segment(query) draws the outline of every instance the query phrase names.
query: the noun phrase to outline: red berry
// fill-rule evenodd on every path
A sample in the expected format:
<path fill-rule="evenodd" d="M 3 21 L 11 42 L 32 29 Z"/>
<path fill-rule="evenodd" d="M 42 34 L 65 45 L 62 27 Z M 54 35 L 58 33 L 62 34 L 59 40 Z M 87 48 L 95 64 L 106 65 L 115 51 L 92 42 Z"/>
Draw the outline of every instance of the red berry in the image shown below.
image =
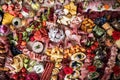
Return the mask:
<path fill-rule="evenodd" d="M 26 68 L 23 67 L 21 70 L 22 73 L 27 72 Z"/>
<path fill-rule="evenodd" d="M 87 49 L 87 53 L 91 53 L 93 51 L 91 49 Z"/>
<path fill-rule="evenodd" d="M 31 41 L 33 42 L 35 40 L 34 37 L 31 37 L 30 40 Z"/>
<path fill-rule="evenodd" d="M 94 45 L 97 46 L 100 44 L 98 42 L 94 42 Z"/>
<path fill-rule="evenodd" d="M 18 78 L 18 74 L 13 74 L 12 78 L 15 80 L 19 79 Z"/>
<path fill-rule="evenodd" d="M 25 72 L 21 74 L 23 75 L 21 76 L 26 77 L 27 75 L 27 73 Z"/>
<path fill-rule="evenodd" d="M 95 44 L 94 46 L 93 44 L 91 47 L 91 50 L 95 50 L 96 48 Z"/>

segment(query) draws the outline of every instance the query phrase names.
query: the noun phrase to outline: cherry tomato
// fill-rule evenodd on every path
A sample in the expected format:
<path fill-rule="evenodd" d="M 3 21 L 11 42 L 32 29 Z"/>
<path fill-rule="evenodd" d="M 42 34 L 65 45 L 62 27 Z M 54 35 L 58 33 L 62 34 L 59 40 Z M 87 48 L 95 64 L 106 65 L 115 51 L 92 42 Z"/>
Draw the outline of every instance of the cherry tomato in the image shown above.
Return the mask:
<path fill-rule="evenodd" d="M 27 73 L 25 72 L 21 74 L 23 75 L 21 76 L 26 77 L 27 75 Z"/>
<path fill-rule="evenodd" d="M 18 78 L 18 74 L 13 74 L 12 78 L 15 80 L 19 79 Z"/>
<path fill-rule="evenodd" d="M 93 44 L 91 47 L 91 50 L 95 50 L 96 48 L 95 44 L 94 46 Z"/>
<path fill-rule="evenodd" d="M 94 45 L 97 46 L 100 44 L 98 42 L 94 42 Z"/>
<path fill-rule="evenodd" d="M 87 49 L 87 53 L 91 53 L 93 51 L 91 49 Z"/>
<path fill-rule="evenodd" d="M 21 70 L 22 73 L 27 72 L 26 68 L 23 67 Z"/>

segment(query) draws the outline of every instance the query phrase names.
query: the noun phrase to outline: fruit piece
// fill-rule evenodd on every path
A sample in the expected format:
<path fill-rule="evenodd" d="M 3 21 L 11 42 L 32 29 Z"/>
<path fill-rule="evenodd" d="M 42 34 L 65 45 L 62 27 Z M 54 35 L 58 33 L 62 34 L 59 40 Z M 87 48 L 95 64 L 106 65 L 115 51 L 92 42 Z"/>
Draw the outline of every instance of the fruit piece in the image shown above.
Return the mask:
<path fill-rule="evenodd" d="M 18 74 L 13 74 L 12 77 L 12 79 L 17 80 L 18 78 Z"/>
<path fill-rule="evenodd" d="M 24 64 L 24 67 L 27 68 L 28 68 L 28 64 Z"/>
<path fill-rule="evenodd" d="M 33 69 L 33 67 L 30 67 L 27 69 L 30 73 Z"/>
<path fill-rule="evenodd" d="M 45 19 L 42 23 L 42 26 L 45 27 L 46 26 L 46 22 Z"/>
<path fill-rule="evenodd" d="M 95 44 L 94 46 L 93 44 L 91 47 L 92 50 L 95 50 L 96 48 Z"/>
<path fill-rule="evenodd" d="M 32 60 L 31 60 L 29 64 L 30 66 L 34 66 L 36 63 L 36 61 Z"/>
<path fill-rule="evenodd" d="M 26 46 L 26 41 L 22 41 L 21 45 L 24 46 Z"/>
<path fill-rule="evenodd" d="M 24 61 L 24 63 L 28 63 L 29 61 L 29 59 L 25 58 Z"/>
<path fill-rule="evenodd" d="M 100 44 L 97 42 L 95 42 L 94 45 L 97 46 Z"/>
<path fill-rule="evenodd" d="M 31 37 L 30 40 L 31 41 L 33 42 L 35 40 L 34 37 Z"/>
<path fill-rule="evenodd" d="M 27 73 L 25 72 L 21 74 L 23 75 L 21 76 L 26 77 L 27 75 Z"/>
<path fill-rule="evenodd" d="M 87 53 L 91 53 L 93 51 L 91 49 L 87 49 Z"/>
<path fill-rule="evenodd" d="M 105 4 L 104 7 L 107 11 L 110 7 L 108 4 Z"/>
<path fill-rule="evenodd" d="M 39 42 L 35 42 L 32 47 L 32 50 L 36 53 L 41 53 L 42 52 L 44 48 L 43 43 Z"/>
<path fill-rule="evenodd" d="M 27 72 L 26 68 L 24 66 L 21 70 L 22 73 Z"/>

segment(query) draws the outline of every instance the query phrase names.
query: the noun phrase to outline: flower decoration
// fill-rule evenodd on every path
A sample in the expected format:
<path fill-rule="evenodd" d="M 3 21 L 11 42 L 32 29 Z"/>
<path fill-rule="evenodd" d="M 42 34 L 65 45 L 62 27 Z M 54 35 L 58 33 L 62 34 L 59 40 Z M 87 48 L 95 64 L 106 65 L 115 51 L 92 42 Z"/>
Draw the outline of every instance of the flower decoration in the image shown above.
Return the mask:
<path fill-rule="evenodd" d="M 72 74 L 73 70 L 71 67 L 66 67 L 62 70 L 64 70 L 65 74 Z"/>
<path fill-rule="evenodd" d="M 120 32 L 118 31 L 113 31 L 113 32 L 112 36 L 114 40 L 116 40 L 120 39 Z"/>
<path fill-rule="evenodd" d="M 92 65 L 93 66 L 88 66 L 88 70 L 91 72 L 92 72 L 96 71 L 96 67 Z"/>

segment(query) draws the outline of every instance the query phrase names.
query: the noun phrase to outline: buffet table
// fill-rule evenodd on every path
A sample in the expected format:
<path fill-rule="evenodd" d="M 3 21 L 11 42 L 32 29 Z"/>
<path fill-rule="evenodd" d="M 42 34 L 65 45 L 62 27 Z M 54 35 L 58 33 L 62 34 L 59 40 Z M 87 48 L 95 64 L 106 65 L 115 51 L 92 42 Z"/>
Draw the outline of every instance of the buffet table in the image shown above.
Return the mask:
<path fill-rule="evenodd" d="M 0 0 L 0 80 L 120 80 L 120 0 Z"/>

